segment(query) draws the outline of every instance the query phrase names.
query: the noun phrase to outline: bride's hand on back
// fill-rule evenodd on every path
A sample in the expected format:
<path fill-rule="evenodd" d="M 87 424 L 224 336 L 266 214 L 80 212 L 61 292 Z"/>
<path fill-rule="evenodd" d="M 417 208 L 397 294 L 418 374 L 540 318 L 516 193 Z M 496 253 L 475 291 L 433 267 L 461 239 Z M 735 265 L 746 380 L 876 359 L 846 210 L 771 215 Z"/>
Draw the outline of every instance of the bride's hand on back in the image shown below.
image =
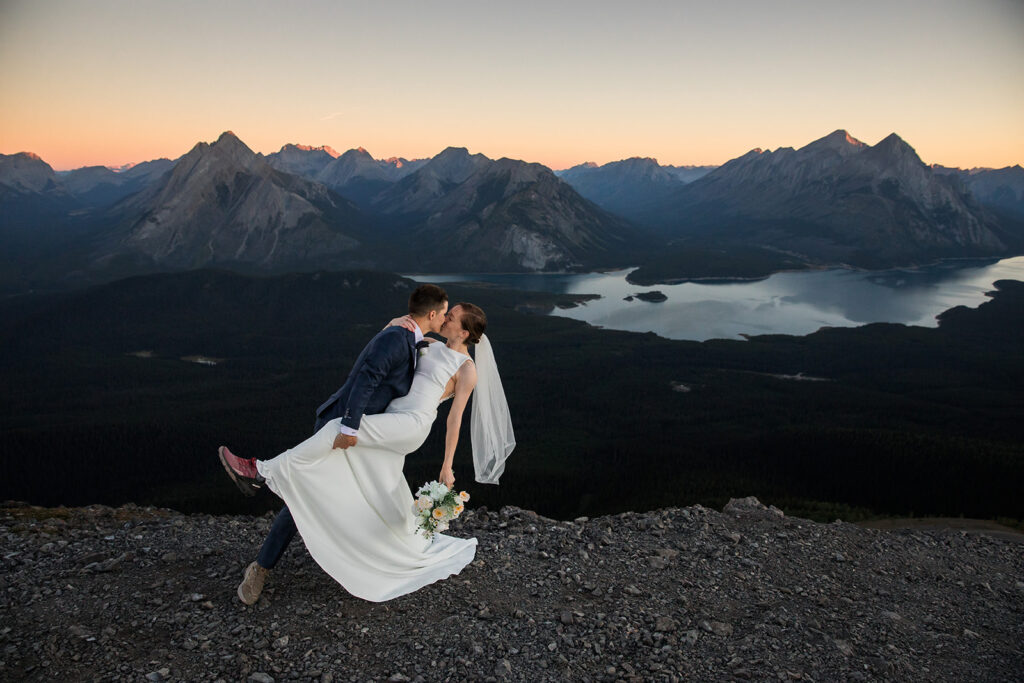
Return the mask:
<path fill-rule="evenodd" d="M 416 328 L 416 325 L 411 316 L 407 315 L 392 319 L 385 327 L 395 326 L 399 326 L 414 332 Z"/>
<path fill-rule="evenodd" d="M 450 489 L 453 488 L 455 480 L 454 473 L 452 468 L 442 467 L 439 478 L 439 481 Z"/>

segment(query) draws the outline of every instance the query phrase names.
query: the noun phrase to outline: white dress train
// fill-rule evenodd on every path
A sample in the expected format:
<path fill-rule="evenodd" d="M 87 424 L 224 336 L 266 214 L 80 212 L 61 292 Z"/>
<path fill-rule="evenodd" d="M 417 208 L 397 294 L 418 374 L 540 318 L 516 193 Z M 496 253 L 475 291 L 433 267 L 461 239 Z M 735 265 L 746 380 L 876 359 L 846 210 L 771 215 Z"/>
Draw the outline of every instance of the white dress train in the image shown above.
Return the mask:
<path fill-rule="evenodd" d="M 332 448 L 341 419 L 330 420 L 312 437 L 270 460 L 256 463 L 269 488 L 286 502 L 309 553 L 321 567 L 353 595 L 374 602 L 389 600 L 460 572 L 475 556 L 477 541 L 436 534 L 432 542 L 417 532 L 413 510 L 414 498 L 403 473 L 405 455 L 420 447 L 429 433 L 447 382 L 469 357 L 448 348 L 443 343 L 433 343 L 421 351 L 409 394 L 392 401 L 384 413 L 362 417 L 356 445 L 345 450 Z"/>

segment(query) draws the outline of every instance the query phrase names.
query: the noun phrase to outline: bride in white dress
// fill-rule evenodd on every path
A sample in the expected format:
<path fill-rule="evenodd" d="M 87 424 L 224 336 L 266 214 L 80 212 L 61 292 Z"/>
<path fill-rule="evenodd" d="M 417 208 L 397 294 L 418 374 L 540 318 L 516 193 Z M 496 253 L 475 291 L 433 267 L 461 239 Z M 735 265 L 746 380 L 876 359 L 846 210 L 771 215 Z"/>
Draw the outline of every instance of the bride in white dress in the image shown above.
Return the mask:
<path fill-rule="evenodd" d="M 384 413 L 363 416 L 356 445 L 345 449 L 332 449 L 341 419 L 330 420 L 312 437 L 272 459 L 256 463 L 269 488 L 286 502 L 307 549 L 318 564 L 353 595 L 374 602 L 389 600 L 460 572 L 474 557 L 478 541 L 437 534 L 429 541 L 417 531 L 413 496 L 403 473 L 405 455 L 420 447 L 428 435 L 441 401 L 453 399 L 448 419 L 441 482 L 451 487 L 455 483 L 452 466 L 463 414 L 475 387 L 472 423 L 473 452 L 478 482 L 496 483 L 514 443 L 507 407 L 487 339 L 482 333 L 487 320 L 478 307 L 463 303 L 452 307 L 440 331 L 447 343 L 432 343 L 421 350 L 409 394 L 391 401 Z M 477 342 L 476 363 L 470 358 L 467 346 Z"/>

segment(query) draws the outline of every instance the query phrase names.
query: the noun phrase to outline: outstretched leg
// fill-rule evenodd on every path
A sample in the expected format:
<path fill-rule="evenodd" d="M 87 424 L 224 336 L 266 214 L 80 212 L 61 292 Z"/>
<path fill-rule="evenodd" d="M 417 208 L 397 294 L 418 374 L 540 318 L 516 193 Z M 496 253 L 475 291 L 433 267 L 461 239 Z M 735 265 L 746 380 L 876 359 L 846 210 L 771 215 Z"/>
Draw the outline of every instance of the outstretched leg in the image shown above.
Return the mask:
<path fill-rule="evenodd" d="M 241 601 L 248 605 L 254 604 L 259 598 L 270 570 L 274 568 L 297 531 L 291 513 L 286 505 L 281 510 L 276 517 L 255 561 L 246 568 L 243 579 L 237 590 L 237 594 Z"/>
<path fill-rule="evenodd" d="M 297 528 L 288 507 L 284 506 L 275 518 L 257 557 L 257 563 L 265 569 L 273 569 L 297 532 Z"/>
<path fill-rule="evenodd" d="M 235 456 L 225 445 L 218 448 L 218 456 L 226 472 L 244 495 L 252 497 L 263 485 L 264 478 L 259 474 L 255 464 L 255 459 L 246 459 Z"/>

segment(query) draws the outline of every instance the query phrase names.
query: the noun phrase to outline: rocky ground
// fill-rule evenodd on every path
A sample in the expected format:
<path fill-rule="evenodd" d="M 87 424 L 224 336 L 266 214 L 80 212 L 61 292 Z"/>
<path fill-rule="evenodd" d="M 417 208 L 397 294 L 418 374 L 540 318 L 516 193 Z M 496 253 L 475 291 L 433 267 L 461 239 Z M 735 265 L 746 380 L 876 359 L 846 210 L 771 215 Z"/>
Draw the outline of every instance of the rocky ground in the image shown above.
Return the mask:
<path fill-rule="evenodd" d="M 293 544 L 256 606 L 244 607 L 235 596 L 236 584 L 269 526 L 270 518 L 183 515 L 167 510 L 138 507 L 47 509 L 7 504 L 0 511 L 0 680 L 266 681 L 621 680 L 804 680 L 994 681 L 1024 679 L 1024 546 L 1007 539 L 955 531 L 878 531 L 841 523 L 825 525 L 788 517 L 751 499 L 731 502 L 722 513 L 698 507 L 561 522 L 515 508 L 467 510 L 452 532 L 479 538 L 478 559 L 460 575 L 387 603 L 375 604 L 352 598 L 318 568 L 299 543 Z"/>

